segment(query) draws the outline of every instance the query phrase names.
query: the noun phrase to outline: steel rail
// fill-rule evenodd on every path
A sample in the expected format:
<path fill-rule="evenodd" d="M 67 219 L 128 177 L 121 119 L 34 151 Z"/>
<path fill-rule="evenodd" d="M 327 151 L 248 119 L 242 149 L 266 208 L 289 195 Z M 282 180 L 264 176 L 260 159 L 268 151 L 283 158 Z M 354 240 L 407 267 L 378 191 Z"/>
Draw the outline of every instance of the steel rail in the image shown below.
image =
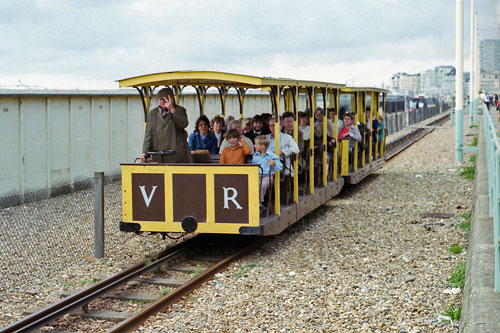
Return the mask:
<path fill-rule="evenodd" d="M 130 318 L 116 325 L 107 332 L 114 332 L 112 333 L 123 332 L 128 332 L 137 327 L 155 314 L 163 310 L 174 303 L 182 297 L 188 294 L 213 277 L 217 273 L 222 271 L 233 262 L 262 245 L 268 238 L 264 237 L 260 237 L 255 240 L 236 253 L 224 259 L 208 269 L 198 276 L 192 279 L 182 286 L 178 288 L 172 293 L 152 304 L 152 305 L 137 313 Z"/>
<path fill-rule="evenodd" d="M 148 265 L 145 262 L 136 264 L 104 280 L 65 298 L 47 307 L 12 324 L 0 329 L 0 333 L 28 331 L 32 331 L 50 323 L 68 313 L 69 313 L 99 297 L 123 283 L 160 265 L 164 262 L 173 258 L 179 255 L 189 246 L 194 242 L 200 240 L 202 236 L 196 236 L 163 251 L 158 254 L 158 260 Z"/>
<path fill-rule="evenodd" d="M 421 127 L 411 132 L 388 145 L 387 150 L 387 155 L 385 158 L 386 162 L 390 160 L 406 149 L 410 146 L 417 142 L 427 135 L 434 131 L 436 127 L 428 128 L 427 126 L 439 124 L 445 121 L 449 118 L 449 114 L 448 114 L 430 123 L 429 125 Z M 417 137 L 400 146 L 398 145 L 405 141 L 412 136 L 417 136 Z M 394 151 L 391 150 L 394 149 Z"/>

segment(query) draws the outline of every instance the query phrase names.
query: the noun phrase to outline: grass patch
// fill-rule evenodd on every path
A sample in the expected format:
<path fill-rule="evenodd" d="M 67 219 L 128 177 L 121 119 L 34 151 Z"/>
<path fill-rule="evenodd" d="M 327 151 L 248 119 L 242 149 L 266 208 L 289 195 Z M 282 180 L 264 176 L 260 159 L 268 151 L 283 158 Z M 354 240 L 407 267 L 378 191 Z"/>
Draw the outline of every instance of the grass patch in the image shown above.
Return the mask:
<path fill-rule="evenodd" d="M 254 264 L 249 264 L 246 266 L 241 268 L 239 272 L 234 275 L 236 279 L 237 279 L 249 272 L 252 269 L 257 265 Z"/>
<path fill-rule="evenodd" d="M 452 244 L 449 248 L 448 250 L 453 253 L 456 254 L 458 254 L 462 252 L 463 248 L 464 247 L 457 244 Z"/>
<path fill-rule="evenodd" d="M 160 292 L 160 296 L 165 296 L 170 292 L 171 288 L 167 288 L 169 287 L 162 289 Z"/>
<path fill-rule="evenodd" d="M 193 272 L 192 274 L 192 278 L 194 278 L 198 276 L 202 273 L 203 273 L 203 269 L 201 267 L 197 267 Z"/>
<path fill-rule="evenodd" d="M 461 262 L 456 268 L 448 280 L 448 282 L 450 282 L 453 287 L 462 289 L 463 291 L 465 280 L 465 279 L 466 262 Z"/>
<path fill-rule="evenodd" d="M 472 221 L 469 220 L 462 222 L 457 225 L 463 230 L 467 232 L 470 232 L 471 222 Z"/>
<path fill-rule="evenodd" d="M 475 172 L 476 168 L 475 165 L 471 165 L 473 166 L 468 166 L 462 167 L 460 173 L 459 171 L 459 175 L 467 179 L 472 180 L 475 178 Z"/>
<path fill-rule="evenodd" d="M 146 301 L 142 300 L 133 299 L 133 300 L 128 301 L 132 304 L 136 304 L 142 306 L 146 304 Z"/>
<path fill-rule="evenodd" d="M 478 143 L 478 137 L 476 136 L 474 136 L 471 146 L 476 147 L 477 147 Z"/>
<path fill-rule="evenodd" d="M 460 214 L 462 215 L 460 216 L 466 220 L 462 222 L 457 225 L 462 229 L 462 230 L 466 232 L 465 237 L 467 240 L 469 237 L 469 236 L 471 225 L 471 212 L 467 212 L 469 213 Z"/>
<path fill-rule="evenodd" d="M 469 159 L 470 162 L 475 163 L 476 161 L 476 155 L 474 155 L 476 154 L 472 155 Z"/>
<path fill-rule="evenodd" d="M 478 125 L 470 125 L 469 128 L 478 128 Z"/>
<path fill-rule="evenodd" d="M 79 283 L 81 287 L 82 286 L 86 284 L 93 284 L 98 282 L 102 280 L 100 279 L 94 278 L 90 280 L 84 280 Z"/>
<path fill-rule="evenodd" d="M 448 310 L 442 315 L 450 318 L 450 321 L 459 321 L 461 317 L 461 314 L 462 306 L 459 306 L 456 310 L 455 307 L 452 305 L 450 305 L 448 309 Z"/>
<path fill-rule="evenodd" d="M 159 274 L 163 274 L 167 272 L 166 268 L 162 265 L 161 265 L 151 270 L 151 273 L 156 275 Z"/>
<path fill-rule="evenodd" d="M 470 219 L 472 215 L 472 213 L 470 212 L 466 213 L 464 213 L 460 215 L 462 218 L 466 219 Z"/>

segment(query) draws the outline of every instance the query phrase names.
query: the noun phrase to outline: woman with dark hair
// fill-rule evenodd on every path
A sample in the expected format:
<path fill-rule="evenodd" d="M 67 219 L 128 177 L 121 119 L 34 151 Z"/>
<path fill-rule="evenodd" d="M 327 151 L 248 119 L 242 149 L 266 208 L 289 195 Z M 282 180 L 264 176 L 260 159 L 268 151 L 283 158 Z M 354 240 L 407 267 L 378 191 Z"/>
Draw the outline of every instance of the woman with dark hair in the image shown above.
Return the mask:
<path fill-rule="evenodd" d="M 349 151 L 352 151 L 354 146 L 354 141 L 361 142 L 362 138 L 360 133 L 357 127 L 353 124 L 355 118 L 353 114 L 345 113 L 343 121 L 343 126 L 338 129 L 339 133 L 338 138 L 340 140 L 345 139 L 349 139 Z"/>
<path fill-rule="evenodd" d="M 196 122 L 196 127 L 194 132 L 189 136 L 188 141 L 190 148 L 192 153 L 198 153 L 196 154 L 205 153 L 217 154 L 217 139 L 213 133 L 209 131 L 210 120 L 206 116 L 201 115 Z"/>

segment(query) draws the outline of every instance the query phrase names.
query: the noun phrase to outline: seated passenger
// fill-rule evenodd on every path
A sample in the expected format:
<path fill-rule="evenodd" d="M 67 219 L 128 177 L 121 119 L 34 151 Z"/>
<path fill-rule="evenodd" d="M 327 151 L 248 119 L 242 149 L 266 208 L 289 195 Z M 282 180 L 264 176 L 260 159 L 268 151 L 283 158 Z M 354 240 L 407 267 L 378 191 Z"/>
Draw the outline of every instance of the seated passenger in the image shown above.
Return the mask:
<path fill-rule="evenodd" d="M 269 147 L 270 143 L 269 137 L 261 135 L 255 138 L 255 153 L 252 159 L 252 164 L 259 164 L 260 166 L 259 170 L 260 178 L 260 208 L 261 214 L 264 208 L 263 204 L 267 190 L 273 182 L 275 170 L 282 170 L 283 166 L 279 159 L 273 152 L 269 151 Z"/>
<path fill-rule="evenodd" d="M 321 133 L 323 130 L 323 123 L 325 115 L 325 111 L 323 109 L 318 107 L 315 114 L 316 121 L 314 125 L 316 127 L 322 128 L 321 129 Z M 335 135 L 334 130 L 334 125 L 327 121 L 327 136 L 333 138 L 334 138 Z"/>
<path fill-rule="evenodd" d="M 308 141 L 306 140 L 310 140 L 310 131 L 309 120 L 309 116 L 307 113 L 303 112 L 299 112 L 298 116 L 299 118 L 299 120 L 298 129 L 302 132 L 303 136 L 303 140 Z"/>
<path fill-rule="evenodd" d="M 298 155 L 300 151 L 298 146 L 294 139 L 290 135 L 280 132 L 279 133 L 279 152 L 280 158 L 284 158 L 285 164 L 285 169 L 284 174 L 293 177 L 294 175 L 293 167 L 292 165 L 290 156 L 294 153 Z M 271 118 L 269 122 L 269 128 L 271 132 L 269 136 L 270 144 L 268 148 L 269 152 L 275 152 L 275 123 L 274 118 Z"/>
<path fill-rule="evenodd" d="M 242 122 L 243 134 L 250 132 L 253 128 L 252 122 L 252 118 L 246 117 L 248 118 L 243 118 Z"/>
<path fill-rule="evenodd" d="M 252 142 L 254 142 L 254 138 L 260 135 L 265 135 L 270 134 L 270 133 L 269 129 L 264 127 L 264 121 L 262 117 L 263 116 L 257 115 L 252 118 L 252 129 L 249 131 L 244 133 L 245 136 L 249 138 Z"/>
<path fill-rule="evenodd" d="M 337 115 L 337 113 L 336 108 L 333 107 L 328 109 L 328 122 L 331 124 L 329 125 L 335 127 L 335 119 Z M 343 121 L 342 121 L 339 116 L 339 119 L 337 119 L 338 127 L 343 126 Z"/>
<path fill-rule="evenodd" d="M 345 113 L 343 121 L 344 125 L 345 126 L 339 127 L 339 134 L 338 136 L 339 140 L 348 139 L 349 139 L 349 152 L 353 151 L 354 145 L 354 141 L 361 142 L 362 138 L 360 133 L 357 127 L 353 125 L 354 118 L 354 114 L 349 114 Z"/>
<path fill-rule="evenodd" d="M 236 129 L 229 129 L 226 135 L 226 138 L 230 146 L 226 147 L 222 152 L 220 160 L 220 164 L 244 164 L 245 160 L 245 157 L 251 153 L 251 149 L 246 142 L 241 140 L 241 133 Z"/>
<path fill-rule="evenodd" d="M 282 125 L 281 131 L 293 137 L 294 137 L 294 116 L 292 112 L 287 111 L 282 114 L 281 119 L 281 127 Z M 303 153 L 304 147 L 304 142 L 303 133 L 300 131 L 298 131 L 298 143 L 299 151 Z"/>
<path fill-rule="evenodd" d="M 229 131 L 231 129 L 236 129 L 241 133 L 242 133 L 241 128 L 241 124 L 239 120 L 233 120 L 227 124 L 227 126 Z M 218 153 L 222 154 L 222 151 L 230 145 L 226 137 L 221 144 L 221 146 Z M 254 152 L 253 143 L 250 139 L 245 136 L 242 136 L 242 140 L 244 140 L 251 149 L 252 153 Z"/>
<path fill-rule="evenodd" d="M 384 132 L 385 126 L 384 117 L 381 115 L 379 115 L 378 119 L 379 123 L 378 136 L 378 142 L 382 142 L 384 136 Z"/>
<path fill-rule="evenodd" d="M 220 116 L 217 115 L 212 119 L 211 124 L 211 128 L 213 133 L 217 139 L 217 153 L 224 138 L 224 135 L 226 131 L 224 130 L 225 124 L 224 118 Z"/>
<path fill-rule="evenodd" d="M 198 154 L 202 153 L 206 153 L 217 154 L 217 139 L 213 133 L 209 131 L 209 121 L 207 117 L 203 115 L 204 116 L 200 116 L 196 122 L 196 128 L 194 132 L 190 136 L 189 134 L 188 142 L 192 153 Z"/>

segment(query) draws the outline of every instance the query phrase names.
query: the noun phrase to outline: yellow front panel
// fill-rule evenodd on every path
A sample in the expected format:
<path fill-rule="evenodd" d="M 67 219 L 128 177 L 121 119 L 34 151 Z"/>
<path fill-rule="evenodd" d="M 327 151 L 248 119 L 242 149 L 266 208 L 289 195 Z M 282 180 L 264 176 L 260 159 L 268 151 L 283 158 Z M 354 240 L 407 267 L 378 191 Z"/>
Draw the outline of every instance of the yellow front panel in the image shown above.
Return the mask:
<path fill-rule="evenodd" d="M 122 165 L 122 186 L 123 222 L 136 223 L 141 225 L 141 231 L 160 232 L 184 232 L 179 221 L 174 221 L 174 211 L 173 206 L 174 200 L 173 175 L 203 175 L 207 182 L 199 186 L 205 185 L 206 193 L 206 222 L 199 221 L 196 232 L 205 233 L 238 233 L 241 226 L 252 227 L 259 226 L 260 221 L 259 212 L 259 179 L 258 166 L 200 165 L 165 165 L 152 164 L 148 165 Z M 215 213 L 215 187 L 214 178 L 219 175 L 248 175 L 248 223 L 226 223 L 216 222 Z M 159 174 L 164 175 L 165 221 L 154 221 L 134 220 L 133 216 L 132 193 L 132 174 Z M 154 194 L 150 188 L 146 188 L 146 198 Z M 193 193 L 199 193 L 197 188 L 192 188 Z"/>

